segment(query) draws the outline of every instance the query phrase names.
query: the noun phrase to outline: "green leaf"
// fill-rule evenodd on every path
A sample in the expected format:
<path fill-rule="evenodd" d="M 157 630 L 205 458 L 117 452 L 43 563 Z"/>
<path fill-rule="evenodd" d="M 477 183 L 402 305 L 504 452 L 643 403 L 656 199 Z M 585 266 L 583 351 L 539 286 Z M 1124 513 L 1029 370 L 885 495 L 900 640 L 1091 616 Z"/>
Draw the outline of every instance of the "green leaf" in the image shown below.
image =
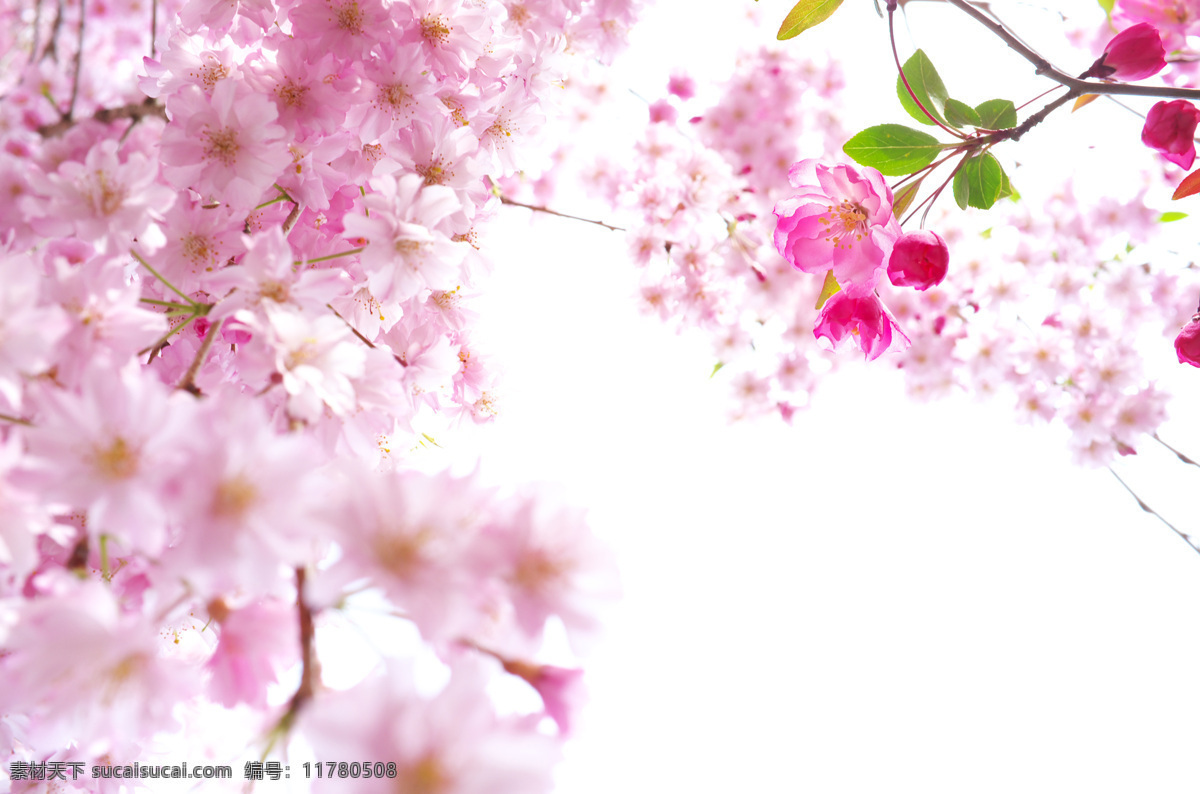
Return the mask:
<path fill-rule="evenodd" d="M 1171 211 L 1173 212 L 1166 212 L 1161 215 L 1158 220 L 1165 223 L 1181 220 L 1189 216 L 1187 213 Z"/>
<path fill-rule="evenodd" d="M 710 378 L 715 377 L 716 374 L 725 366 L 724 362 L 718 361 L 714 366 L 713 370 L 710 374 Z"/>
<path fill-rule="evenodd" d="M 1017 126 L 1017 117 L 1015 107 L 1012 101 L 1000 99 L 992 99 L 979 104 L 975 109 L 980 117 L 982 128 L 995 130 L 1012 128 Z"/>
<path fill-rule="evenodd" d="M 894 123 L 874 126 L 862 131 L 850 139 L 843 147 L 843 151 L 858 163 L 875 168 L 886 176 L 902 176 L 918 171 L 931 163 L 942 149 L 942 145 L 932 135 Z"/>
<path fill-rule="evenodd" d="M 903 66 L 903 72 L 914 94 L 920 102 L 938 122 L 946 123 L 943 115 L 945 104 L 949 95 L 935 68 L 922 50 L 918 48 Z M 914 101 L 899 74 L 897 80 L 897 94 L 904 109 L 918 122 L 928 125 L 936 124 Z"/>
<path fill-rule="evenodd" d="M 950 98 L 945 101 L 945 115 L 947 123 L 957 128 L 967 125 L 978 127 L 982 126 L 981 118 L 974 108 L 960 101 Z"/>
<path fill-rule="evenodd" d="M 971 156 L 966 159 L 955 175 L 953 183 L 953 191 L 956 202 L 964 209 L 969 206 L 988 210 L 1000 196 L 1006 177 L 1005 173 L 996 158 L 989 153 L 981 156 L 977 155 Z"/>
<path fill-rule="evenodd" d="M 840 6 L 844 0 L 800 0 L 789 13 L 783 22 L 777 34 L 777 39 L 781 41 L 790 39 L 828 19 Z"/>
<path fill-rule="evenodd" d="M 1115 0 L 1098 0 L 1100 7 L 1105 11 L 1111 21 L 1112 14 L 1115 4 Z"/>
<path fill-rule="evenodd" d="M 829 298 L 841 290 L 840 285 L 830 270 L 826 272 L 821 291 L 815 306 L 816 310 L 821 310 Z"/>
<path fill-rule="evenodd" d="M 924 176 L 910 183 L 897 190 L 894 195 L 893 208 L 894 215 L 898 221 L 911 205 L 915 199 L 918 193 L 924 178 Z"/>

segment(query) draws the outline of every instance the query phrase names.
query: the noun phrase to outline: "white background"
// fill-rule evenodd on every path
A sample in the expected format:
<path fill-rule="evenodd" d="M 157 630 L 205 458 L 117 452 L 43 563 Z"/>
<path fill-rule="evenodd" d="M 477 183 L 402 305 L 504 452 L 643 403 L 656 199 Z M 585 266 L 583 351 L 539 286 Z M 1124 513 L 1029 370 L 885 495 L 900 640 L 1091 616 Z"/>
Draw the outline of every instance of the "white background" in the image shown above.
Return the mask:
<path fill-rule="evenodd" d="M 637 314 L 630 299 L 632 276 L 621 235 L 570 221 L 541 217 L 487 241 L 497 260 L 479 334 L 505 368 L 501 419 L 479 436 L 486 476 L 502 481 L 545 480 L 562 483 L 572 500 L 591 506 L 594 527 L 617 551 L 626 593 L 600 650 L 586 661 L 592 701 L 559 775 L 559 794 L 631 792 L 1193 792 L 1197 788 L 1200 690 L 1194 682 L 1200 651 L 1200 556 L 1135 503 L 1107 471 L 1073 468 L 1060 431 L 1015 426 L 1008 403 L 981 404 L 962 397 L 927 405 L 910 404 L 894 371 L 880 365 L 848 368 L 822 384 L 812 408 L 794 421 L 727 424 L 723 387 L 703 346 Z M 648 16 L 618 77 L 644 96 L 661 97 L 669 68 L 682 65 L 701 78 L 727 73 L 737 47 L 755 42 L 730 34 L 749 2 L 662 2 Z M 912 31 L 942 72 L 953 94 L 1029 98 L 1031 69 L 952 10 L 912 3 Z M 904 120 L 895 99 L 885 25 L 864 0 L 849 0 L 832 22 L 784 46 L 800 49 L 833 42 L 849 73 L 847 127 Z M 1115 466 L 1148 501 L 1184 530 L 1200 530 L 1194 510 L 1200 474 L 1149 441 Z M 1200 372 L 1174 364 L 1163 383 L 1180 395 L 1161 436 L 1200 456 L 1200 425 L 1194 416 Z M 1129 169 L 1152 162 L 1136 143 L 1141 121 L 1120 112 L 1059 122 L 1076 141 L 1091 142 L 1103 126 L 1124 137 Z M 1032 136 L 1009 156 L 1045 166 L 1047 180 L 1082 177 L 1048 128 L 1042 143 Z M 1026 37 L 1054 51 L 1054 16 L 998 3 Z M 770 40 L 791 2 L 763 0 L 760 41 Z"/>

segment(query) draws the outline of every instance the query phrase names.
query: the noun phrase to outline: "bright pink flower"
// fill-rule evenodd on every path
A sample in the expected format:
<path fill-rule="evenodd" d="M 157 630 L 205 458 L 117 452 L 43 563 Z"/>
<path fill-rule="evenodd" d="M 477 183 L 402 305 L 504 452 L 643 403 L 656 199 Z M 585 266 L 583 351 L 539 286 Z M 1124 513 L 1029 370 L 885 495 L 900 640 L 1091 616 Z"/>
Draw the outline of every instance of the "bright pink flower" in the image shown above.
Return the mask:
<path fill-rule="evenodd" d="M 1200 110 L 1186 100 L 1175 100 L 1170 102 L 1160 101 L 1152 107 L 1147 117 L 1142 133 L 1141 139 L 1144 144 L 1159 151 L 1168 160 L 1185 169 L 1191 168 L 1195 158 L 1194 134 L 1200 121 Z"/>
<path fill-rule="evenodd" d="M 835 346 L 848 336 L 853 335 L 858 346 L 869 360 L 875 360 L 892 345 L 894 323 L 877 297 L 872 294 L 855 297 L 843 291 L 835 294 L 824 305 L 814 333 L 818 340 L 825 339 Z"/>
<path fill-rule="evenodd" d="M 776 204 L 774 211 L 778 219 L 774 237 L 776 248 L 794 267 L 808 273 L 820 274 L 831 269 L 843 289 L 856 294 L 870 293 L 879 280 L 895 240 L 902 232 L 892 213 L 892 193 L 879 172 L 872 168 L 841 164 L 829 165 L 813 158 L 795 163 L 789 171 L 789 181 L 799 193 Z"/>
<path fill-rule="evenodd" d="M 1097 77 L 1121 81 L 1134 81 L 1144 79 L 1158 73 L 1166 66 L 1165 53 L 1161 37 L 1155 27 L 1144 22 L 1123 30 L 1108 43 L 1103 54 L 1081 77 Z"/>
<path fill-rule="evenodd" d="M 1176 338 L 1175 347 L 1179 362 L 1191 364 L 1196 367 L 1200 367 L 1200 313 L 1198 313 L 1185 325 Z"/>
<path fill-rule="evenodd" d="M 938 284 L 945 278 L 948 270 L 949 255 L 947 244 L 936 232 L 920 230 L 905 234 L 896 241 L 887 267 L 887 274 L 892 283 L 897 286 L 910 286 L 922 291 Z"/>

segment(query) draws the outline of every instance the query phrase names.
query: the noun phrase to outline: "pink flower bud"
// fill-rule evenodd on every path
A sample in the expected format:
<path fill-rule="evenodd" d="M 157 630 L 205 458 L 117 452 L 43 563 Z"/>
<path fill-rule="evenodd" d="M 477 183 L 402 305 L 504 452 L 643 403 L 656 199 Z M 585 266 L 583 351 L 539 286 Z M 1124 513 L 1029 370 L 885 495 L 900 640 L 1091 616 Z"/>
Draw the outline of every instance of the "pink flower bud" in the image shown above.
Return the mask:
<path fill-rule="evenodd" d="M 1195 158 L 1195 146 L 1193 138 L 1200 119 L 1200 112 L 1187 100 L 1176 100 L 1170 102 L 1160 101 L 1151 108 L 1142 132 L 1141 140 L 1144 144 L 1159 151 L 1168 160 L 1185 169 L 1191 168 Z"/>
<path fill-rule="evenodd" d="M 1187 363 L 1196 367 L 1200 367 L 1200 312 L 1192 317 L 1190 322 L 1185 325 L 1175 340 L 1175 348 L 1180 363 Z"/>
<path fill-rule="evenodd" d="M 1083 76 L 1096 77 L 1122 81 L 1136 81 L 1152 76 L 1165 68 L 1165 50 L 1158 30 L 1148 23 L 1143 22 L 1132 26 L 1117 34 L 1106 47 L 1104 53 Z"/>
<path fill-rule="evenodd" d="M 922 291 L 938 284 L 944 279 L 948 271 L 949 256 L 947 244 L 939 235 L 931 231 L 920 230 L 903 234 L 895 243 L 887 267 L 887 273 L 892 283 L 897 286 L 910 286 Z"/>

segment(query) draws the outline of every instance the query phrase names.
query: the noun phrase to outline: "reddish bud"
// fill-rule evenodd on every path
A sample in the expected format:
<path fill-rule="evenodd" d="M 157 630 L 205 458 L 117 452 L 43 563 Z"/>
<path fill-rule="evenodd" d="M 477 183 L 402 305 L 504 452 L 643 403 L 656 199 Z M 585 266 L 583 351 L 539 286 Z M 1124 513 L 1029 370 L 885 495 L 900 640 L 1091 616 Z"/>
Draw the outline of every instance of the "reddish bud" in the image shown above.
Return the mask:
<path fill-rule="evenodd" d="M 1180 363 L 1187 363 L 1196 367 L 1200 367 L 1200 312 L 1192 317 L 1190 322 L 1185 325 L 1175 340 L 1175 348 Z"/>
<path fill-rule="evenodd" d="M 1200 119 L 1200 112 L 1187 100 L 1176 100 L 1170 102 L 1160 101 L 1152 107 L 1146 119 L 1141 138 L 1144 144 L 1160 152 L 1168 160 L 1185 169 L 1191 168 L 1195 158 L 1195 146 L 1193 138 Z"/>
<path fill-rule="evenodd" d="M 944 279 L 948 271 L 949 256 L 947 244 L 939 235 L 931 231 L 920 230 L 903 234 L 895 243 L 887 267 L 888 277 L 895 286 L 910 286 L 922 291 L 938 284 Z"/>
<path fill-rule="evenodd" d="M 1106 47 L 1103 54 L 1082 77 L 1097 77 L 1121 81 L 1136 81 L 1152 76 L 1166 67 L 1165 52 L 1159 32 L 1152 25 L 1143 22 L 1130 27 L 1116 35 Z"/>

